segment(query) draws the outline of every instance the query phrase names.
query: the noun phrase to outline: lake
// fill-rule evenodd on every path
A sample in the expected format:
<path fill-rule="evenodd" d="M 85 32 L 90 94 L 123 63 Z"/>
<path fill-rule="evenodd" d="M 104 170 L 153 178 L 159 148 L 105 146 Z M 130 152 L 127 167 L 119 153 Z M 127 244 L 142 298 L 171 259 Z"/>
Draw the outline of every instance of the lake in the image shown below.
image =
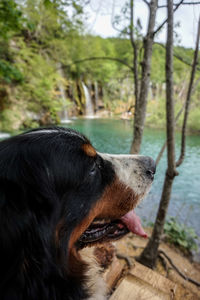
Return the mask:
<path fill-rule="evenodd" d="M 200 157 L 200 136 L 194 135 L 189 135 L 187 138 L 186 156 L 182 165 L 178 168 L 179 176 L 176 177 L 174 181 L 171 199 L 168 212 L 168 216 L 174 216 L 179 221 L 189 227 L 193 227 L 198 235 L 200 236 Z M 132 139 L 133 127 L 132 122 L 130 121 L 115 119 L 77 119 L 67 124 L 62 124 L 63 127 L 68 127 L 76 129 L 86 135 L 91 141 L 98 151 L 116 154 L 129 154 Z M 162 188 L 167 164 L 165 151 L 161 160 L 157 167 L 157 171 L 155 177 L 150 193 L 137 208 L 137 214 L 142 218 L 144 225 L 148 225 L 148 223 L 154 221 L 161 196 Z M 150 156 L 155 160 L 165 140 L 165 132 L 162 130 L 150 129 L 146 129 L 144 133 L 143 143 L 141 149 L 141 154 Z M 176 155 L 178 159 L 180 151 L 180 140 L 181 136 L 179 132 L 176 135 Z M 1 138 L 7 138 L 6 134 L 2 134 Z M 200 261 L 200 253 L 198 258 Z"/>
<path fill-rule="evenodd" d="M 174 181 L 172 194 L 168 212 L 168 215 L 176 217 L 181 223 L 183 223 L 189 227 L 193 227 L 198 235 L 200 236 L 200 219 L 199 215 L 200 211 L 200 136 L 190 135 L 187 138 L 186 156 L 182 165 L 178 168 L 179 176 L 176 177 Z M 91 141 L 98 151 L 117 154 L 129 154 L 132 137 L 132 122 L 124 120 L 108 119 L 77 119 L 68 124 L 62 125 L 62 126 L 76 129 L 86 135 Z M 161 196 L 167 162 L 166 159 L 166 150 L 160 162 L 157 167 L 157 171 L 153 185 L 149 194 L 137 209 L 137 213 L 142 218 L 144 223 L 148 224 L 149 221 L 154 221 Z M 145 129 L 144 136 L 141 150 L 141 154 L 151 156 L 155 160 L 165 140 L 165 133 L 163 130 Z M 176 155 L 178 159 L 180 151 L 180 133 L 176 133 Z"/>

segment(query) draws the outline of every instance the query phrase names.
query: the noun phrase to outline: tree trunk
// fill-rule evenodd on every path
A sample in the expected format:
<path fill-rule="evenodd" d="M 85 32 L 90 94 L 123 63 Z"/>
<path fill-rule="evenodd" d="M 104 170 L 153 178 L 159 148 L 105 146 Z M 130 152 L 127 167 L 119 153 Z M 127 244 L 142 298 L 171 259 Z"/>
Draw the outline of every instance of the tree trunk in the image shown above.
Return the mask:
<path fill-rule="evenodd" d="M 181 151 L 180 156 L 176 164 L 177 167 L 181 165 L 184 159 L 185 155 L 185 151 L 186 133 L 186 129 L 189 112 L 190 102 L 192 101 L 190 101 L 192 93 L 193 86 L 196 70 L 198 62 L 199 45 L 200 37 L 200 16 L 199 18 L 198 25 L 198 29 L 197 36 L 196 45 L 193 62 L 189 86 L 187 94 L 186 101 L 185 111 L 182 129 L 182 130 Z"/>
<path fill-rule="evenodd" d="M 163 154 L 167 145 L 167 141 L 166 140 L 162 147 L 156 159 L 156 166 L 158 165 Z M 182 107 L 177 114 L 175 120 L 175 127 L 176 125 L 176 124 L 179 118 L 184 110 L 185 106 L 185 102 Z"/>
<path fill-rule="evenodd" d="M 135 41 L 134 34 L 134 1 L 132 0 L 130 0 L 130 7 L 131 11 L 130 16 L 130 39 L 133 50 L 133 67 L 134 85 L 135 103 L 135 112 L 137 111 L 137 107 L 139 95 L 139 88 L 138 71 L 138 50 L 137 41 Z"/>
<path fill-rule="evenodd" d="M 168 0 L 168 29 L 167 33 L 166 56 L 166 96 L 167 126 L 167 149 L 168 167 L 165 178 L 164 185 L 159 208 L 153 232 L 151 237 L 146 247 L 138 260 L 145 265 L 151 268 L 154 268 L 156 263 L 158 253 L 158 249 L 163 231 L 164 224 L 167 211 L 170 199 L 173 181 L 174 177 L 176 176 L 175 163 L 175 144 L 174 131 L 175 127 L 174 112 L 173 82 L 173 0 Z"/>
<path fill-rule="evenodd" d="M 185 143 L 186 135 L 185 135 L 189 110 L 189 108 L 193 86 L 197 63 L 198 61 L 199 44 L 200 36 L 200 17 L 199 17 L 197 37 L 192 68 L 188 90 L 186 101 L 183 125 L 182 128 L 182 138 L 181 151 L 179 160 L 175 164 L 174 126 L 175 128 L 174 111 L 173 88 L 173 43 L 173 0 L 168 0 L 168 32 L 166 52 L 166 77 L 167 87 L 166 91 L 167 101 L 167 138 L 168 160 L 168 168 L 166 173 L 164 185 L 160 203 L 152 235 L 146 247 L 138 260 L 145 265 L 153 269 L 155 266 L 158 254 L 158 249 L 163 231 L 165 220 L 170 199 L 173 182 L 175 176 L 178 175 L 175 168 L 180 165 L 183 161 L 185 152 Z"/>
<path fill-rule="evenodd" d="M 143 43 L 144 43 L 144 56 L 142 64 L 142 77 L 139 96 L 138 102 L 135 108 L 134 127 L 134 138 L 131 147 L 131 153 L 139 153 L 142 140 L 144 125 L 145 121 L 146 111 L 148 92 L 150 77 L 151 63 L 152 55 L 152 51 L 154 35 L 154 31 L 156 14 L 158 5 L 158 0 L 151 0 L 150 5 L 149 3 L 150 11 L 149 22 L 148 27 L 148 31 Z"/>
<path fill-rule="evenodd" d="M 158 254 L 158 249 L 163 231 L 165 220 L 166 213 L 168 208 L 169 200 L 170 200 L 173 181 L 173 177 L 170 177 L 167 172 L 166 173 L 164 185 L 160 203 L 157 216 L 152 235 L 147 245 L 138 259 L 139 262 L 148 267 L 153 269 L 155 266 Z"/>
<path fill-rule="evenodd" d="M 193 93 L 198 84 L 195 83 L 194 85 L 194 81 L 195 75 L 198 63 L 199 44 L 200 40 L 200 19 L 199 17 L 198 26 L 198 30 L 197 35 L 196 46 L 194 56 L 191 73 L 189 85 L 187 93 L 186 100 L 182 107 L 178 113 L 175 119 L 175 125 L 185 108 L 184 118 L 183 122 L 182 131 L 181 150 L 181 153 L 179 158 L 177 162 L 176 163 L 176 167 L 180 166 L 184 159 L 185 153 L 186 128 L 189 112 L 189 110 L 191 99 L 192 93 Z M 157 157 L 156 162 L 157 166 L 162 156 L 167 145 L 167 142 L 165 142 L 162 147 Z M 199 79 L 198 78 L 197 83 L 198 83 Z"/>

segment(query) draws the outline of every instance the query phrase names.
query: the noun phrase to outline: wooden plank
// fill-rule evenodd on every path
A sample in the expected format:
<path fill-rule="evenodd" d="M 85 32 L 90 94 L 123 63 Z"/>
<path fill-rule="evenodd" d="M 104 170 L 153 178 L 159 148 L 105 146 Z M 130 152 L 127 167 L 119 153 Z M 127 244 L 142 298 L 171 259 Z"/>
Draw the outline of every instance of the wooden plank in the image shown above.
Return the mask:
<path fill-rule="evenodd" d="M 175 294 L 176 288 L 177 285 L 165 277 L 150 269 L 137 262 L 135 262 L 133 267 L 131 268 L 130 273 L 131 274 L 137 278 L 147 283 L 153 287 L 165 293 L 170 294 Z"/>
<path fill-rule="evenodd" d="M 157 290 L 151 286 L 144 282 L 143 282 L 139 279 L 138 279 L 131 275 L 128 275 L 120 284 L 118 288 L 115 291 L 110 298 L 110 300 L 169 300 L 173 299 L 171 296 Z"/>
<path fill-rule="evenodd" d="M 110 300 L 123 300 L 121 299 L 130 300 L 169 300 L 174 299 L 174 297 L 177 285 L 168 279 L 161 275 L 146 267 L 142 265 L 137 262 L 136 261 L 134 265 L 130 270 L 128 275 L 126 276 L 112 295 Z"/>
<path fill-rule="evenodd" d="M 121 275 L 124 267 L 125 263 L 119 262 L 117 258 L 115 256 L 113 260 L 113 261 L 108 271 L 108 272 L 105 273 L 104 278 L 105 281 L 110 291 L 114 286 L 115 286 Z"/>

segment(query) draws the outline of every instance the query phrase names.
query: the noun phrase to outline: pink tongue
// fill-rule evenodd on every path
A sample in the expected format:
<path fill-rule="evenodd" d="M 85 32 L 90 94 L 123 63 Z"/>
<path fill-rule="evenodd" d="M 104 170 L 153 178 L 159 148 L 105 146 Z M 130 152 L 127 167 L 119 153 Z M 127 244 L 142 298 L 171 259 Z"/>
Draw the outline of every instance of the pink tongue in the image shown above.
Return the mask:
<path fill-rule="evenodd" d="M 135 213 L 133 209 L 132 211 L 129 212 L 121 218 L 122 221 L 132 233 L 136 234 L 145 238 L 149 237 L 148 236 L 145 232 L 143 228 L 142 227 L 140 219 Z"/>

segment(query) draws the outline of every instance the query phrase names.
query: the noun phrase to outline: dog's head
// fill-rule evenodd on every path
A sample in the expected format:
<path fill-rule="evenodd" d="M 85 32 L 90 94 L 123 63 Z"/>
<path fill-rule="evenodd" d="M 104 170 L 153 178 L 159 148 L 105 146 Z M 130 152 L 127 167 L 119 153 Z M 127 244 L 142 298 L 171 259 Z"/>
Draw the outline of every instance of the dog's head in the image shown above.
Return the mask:
<path fill-rule="evenodd" d="M 0 289 L 5 295 L 9 295 L 6 287 L 12 283 L 11 291 L 19 284 L 24 288 L 28 286 L 30 295 L 33 284 L 38 286 L 38 292 L 43 289 L 43 285 L 49 285 L 49 280 L 54 282 L 60 287 L 59 278 L 65 279 L 73 274 L 73 278 L 80 276 L 84 268 L 78 253 L 79 249 L 97 243 L 117 239 L 130 231 L 140 235 L 146 236 L 138 219 L 133 210 L 137 204 L 148 191 L 151 185 L 155 171 L 155 163 L 151 158 L 143 156 L 125 155 L 112 155 L 97 153 L 87 138 L 73 130 L 54 127 L 34 130 L 0 142 L 0 259 L 1 263 L 0 272 Z"/>

